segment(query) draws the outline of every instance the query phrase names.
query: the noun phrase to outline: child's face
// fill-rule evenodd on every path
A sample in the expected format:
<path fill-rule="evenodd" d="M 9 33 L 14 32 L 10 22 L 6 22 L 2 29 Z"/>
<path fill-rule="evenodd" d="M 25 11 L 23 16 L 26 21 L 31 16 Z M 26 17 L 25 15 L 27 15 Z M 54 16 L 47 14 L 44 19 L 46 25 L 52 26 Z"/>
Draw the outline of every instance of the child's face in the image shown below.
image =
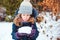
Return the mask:
<path fill-rule="evenodd" d="M 25 20 L 25 22 L 29 20 L 30 16 L 29 14 L 21 14 L 21 16 L 23 20 L 24 22 Z"/>

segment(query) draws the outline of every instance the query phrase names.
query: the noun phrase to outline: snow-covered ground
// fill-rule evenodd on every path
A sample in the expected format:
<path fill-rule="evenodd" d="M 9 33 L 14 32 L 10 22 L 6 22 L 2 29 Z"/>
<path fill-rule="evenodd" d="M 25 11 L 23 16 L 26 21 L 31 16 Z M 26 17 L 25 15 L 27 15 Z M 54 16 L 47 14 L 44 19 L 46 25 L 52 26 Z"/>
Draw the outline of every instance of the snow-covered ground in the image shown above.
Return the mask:
<path fill-rule="evenodd" d="M 12 23 L 6 22 L 0 22 L 0 40 L 12 40 L 11 34 L 12 30 Z"/>
<path fill-rule="evenodd" d="M 12 30 L 12 21 L 11 23 L 7 22 L 0 22 L 0 40 L 12 40 L 11 34 Z M 54 33 L 52 34 L 46 29 L 39 29 L 39 28 L 37 29 L 42 32 L 39 33 L 39 35 L 37 39 L 38 40 L 50 40 L 48 39 L 53 36 L 52 35 L 58 31 L 55 31 L 59 29 L 56 27 L 56 29 L 52 28 L 55 29 L 51 31 Z M 46 34 L 44 34 L 43 35 L 42 30 L 46 30 Z M 54 39 L 55 40 L 55 39 L 57 35 L 53 35 L 55 36 Z M 47 38 L 47 33 L 49 36 L 51 37 L 48 37 Z M 38 25 L 38 24 L 37 23 L 37 25 Z M 50 29 L 49 28 L 49 30 L 50 30 Z"/>
<path fill-rule="evenodd" d="M 7 22 L 0 22 L 0 40 L 12 40 L 11 34 L 12 30 L 12 21 L 11 23 Z M 49 32 L 50 29 L 46 28 L 48 29 L 42 29 L 38 28 L 38 29 L 40 32 L 38 37 L 37 40 L 49 40 L 50 39 L 50 36 L 51 38 L 53 34 L 54 38 L 55 38 L 57 38 L 55 37 L 59 35 L 54 35 L 59 31 L 55 31 L 59 29 L 59 27 L 55 27 L 55 29 L 53 26 L 53 30 L 51 29 L 53 33 Z M 46 30 L 46 34 L 42 34 L 44 33 L 41 31 Z M 49 37 L 47 37 L 47 33 L 49 36 Z M 54 40 L 56 39 L 52 39 Z M 37 23 L 37 25 L 38 25 L 38 24 Z M 44 26 L 44 25 L 43 24 L 43 26 Z M 48 26 L 48 25 L 47 24 L 47 26 Z"/>
<path fill-rule="evenodd" d="M 51 17 L 51 16 L 49 12 L 46 12 L 46 14 L 43 13 L 39 15 L 42 16 L 44 18 L 42 22 L 38 23 L 35 24 L 37 24 L 38 32 L 39 30 L 39 35 L 37 39 L 37 40 L 41 39 L 39 40 L 57 40 L 58 37 L 60 37 L 60 18 L 58 21 L 54 21 L 56 20 L 56 16 Z M 45 22 L 46 20 L 46 24 Z"/>

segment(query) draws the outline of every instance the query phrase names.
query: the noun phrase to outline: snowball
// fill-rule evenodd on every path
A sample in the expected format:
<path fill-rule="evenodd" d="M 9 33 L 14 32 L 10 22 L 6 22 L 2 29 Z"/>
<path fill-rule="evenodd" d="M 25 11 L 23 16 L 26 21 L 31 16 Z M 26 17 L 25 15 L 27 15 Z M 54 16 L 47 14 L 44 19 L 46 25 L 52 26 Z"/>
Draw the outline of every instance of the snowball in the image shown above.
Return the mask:
<path fill-rule="evenodd" d="M 30 27 L 26 26 L 25 28 L 25 26 L 18 29 L 19 34 L 20 33 L 25 33 L 30 34 L 32 29 L 32 27 Z"/>

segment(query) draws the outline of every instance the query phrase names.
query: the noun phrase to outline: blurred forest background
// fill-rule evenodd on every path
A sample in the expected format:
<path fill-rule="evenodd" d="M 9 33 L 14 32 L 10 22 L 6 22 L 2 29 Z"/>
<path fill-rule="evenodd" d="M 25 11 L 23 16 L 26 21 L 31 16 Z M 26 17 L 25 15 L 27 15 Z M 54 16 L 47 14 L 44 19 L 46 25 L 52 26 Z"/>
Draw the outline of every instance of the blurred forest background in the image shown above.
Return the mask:
<path fill-rule="evenodd" d="M 15 13 L 18 8 L 19 8 L 20 4 L 23 0 L 0 0 L 0 21 L 8 21 L 6 22 L 10 21 L 11 22 L 13 20 L 14 16 Z M 59 9 L 60 5 L 60 0 L 31 0 L 31 3 L 34 5 L 32 6 L 38 10 L 38 13 L 42 12 L 40 11 L 45 11 L 52 12 L 56 15 L 59 15 L 60 11 L 60 7 Z"/>
<path fill-rule="evenodd" d="M 4 7 L 6 12 L 3 14 L 7 14 L 5 16 L 6 17 L 1 19 L 1 17 L 0 17 L 0 21 L 3 21 L 5 18 L 5 21 L 12 21 L 13 18 L 11 17 L 13 17 L 15 12 L 20 5 L 20 3 L 23 1 L 21 0 L 0 0 L 0 10 L 4 11 L 4 9 L 3 9 Z M 3 12 L 0 13 L 2 17 L 3 16 L 5 15 L 1 14 Z"/>

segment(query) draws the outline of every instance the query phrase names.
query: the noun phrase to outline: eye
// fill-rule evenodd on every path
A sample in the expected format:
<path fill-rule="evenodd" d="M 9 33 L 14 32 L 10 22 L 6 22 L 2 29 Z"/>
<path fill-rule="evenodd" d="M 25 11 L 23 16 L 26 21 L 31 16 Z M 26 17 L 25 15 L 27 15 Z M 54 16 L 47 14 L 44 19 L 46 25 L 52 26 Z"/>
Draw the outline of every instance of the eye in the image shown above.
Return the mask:
<path fill-rule="evenodd" d="M 28 14 L 27 16 L 29 16 Z"/>
<path fill-rule="evenodd" d="M 23 16 L 25 16 L 24 13 Z"/>
<path fill-rule="evenodd" d="M 29 16 L 31 15 L 26 15 Z"/>

